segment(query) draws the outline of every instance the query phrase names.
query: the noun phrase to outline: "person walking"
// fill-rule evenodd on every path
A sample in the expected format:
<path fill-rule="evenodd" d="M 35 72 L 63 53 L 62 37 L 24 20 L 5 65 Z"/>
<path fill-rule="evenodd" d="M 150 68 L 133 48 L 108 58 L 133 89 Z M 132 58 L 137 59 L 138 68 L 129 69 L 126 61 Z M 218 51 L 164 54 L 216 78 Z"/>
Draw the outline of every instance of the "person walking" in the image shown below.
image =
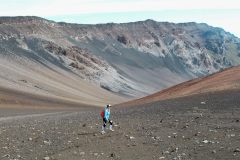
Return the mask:
<path fill-rule="evenodd" d="M 108 104 L 101 113 L 101 116 L 103 120 L 103 124 L 101 133 L 104 134 L 105 133 L 105 129 L 108 122 L 110 124 L 109 129 L 112 131 L 114 131 L 112 127 L 113 123 L 110 119 L 110 109 L 111 105 L 109 104 Z"/>

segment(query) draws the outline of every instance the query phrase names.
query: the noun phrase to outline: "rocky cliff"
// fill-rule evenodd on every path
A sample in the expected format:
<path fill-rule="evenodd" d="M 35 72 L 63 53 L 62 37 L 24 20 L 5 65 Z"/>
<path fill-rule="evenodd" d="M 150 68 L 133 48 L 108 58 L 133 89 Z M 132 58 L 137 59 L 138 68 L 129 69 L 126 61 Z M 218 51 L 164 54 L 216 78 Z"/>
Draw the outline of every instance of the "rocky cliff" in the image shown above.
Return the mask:
<path fill-rule="evenodd" d="M 181 82 L 197 77 L 207 75 L 228 67 L 240 64 L 240 39 L 220 28 L 212 27 L 206 24 L 190 23 L 181 23 L 177 24 L 164 22 L 158 22 L 151 20 L 137 22 L 118 24 L 105 24 L 89 25 L 62 23 L 58 23 L 37 17 L 0 17 L 0 57 L 11 57 L 11 56 L 23 58 L 28 61 L 33 61 L 51 69 L 57 68 L 72 73 L 82 79 L 115 93 L 132 97 L 140 97 L 160 90 Z"/>

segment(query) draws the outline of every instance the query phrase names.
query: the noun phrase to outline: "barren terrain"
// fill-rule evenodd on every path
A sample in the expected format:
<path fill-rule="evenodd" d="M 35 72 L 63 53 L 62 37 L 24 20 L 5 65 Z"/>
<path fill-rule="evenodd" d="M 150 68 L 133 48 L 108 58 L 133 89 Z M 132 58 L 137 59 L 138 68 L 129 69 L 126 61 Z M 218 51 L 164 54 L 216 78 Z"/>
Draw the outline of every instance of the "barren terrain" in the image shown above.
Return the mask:
<path fill-rule="evenodd" d="M 76 160 L 83 159 L 87 160 L 106 159 L 140 159 L 142 160 L 151 159 L 240 159 L 239 141 L 240 139 L 240 111 L 239 107 L 240 101 L 239 97 L 240 95 L 240 90 L 232 90 L 213 93 L 203 94 L 151 103 L 146 105 L 130 107 L 112 107 L 112 118 L 115 123 L 115 132 L 110 132 L 108 129 L 106 134 L 102 135 L 100 133 L 102 123 L 100 119 L 100 108 L 94 108 L 85 107 L 75 108 L 56 108 L 40 109 L 28 108 L 16 110 L 9 108 L 1 108 L 0 129 L 0 156 L 2 160 L 17 159 L 43 159 Z"/>
<path fill-rule="evenodd" d="M 106 103 L 111 103 L 115 104 L 126 100 L 128 99 L 110 92 L 84 80 L 80 77 L 73 73 L 67 70 L 61 68 L 53 64 L 49 64 L 51 67 L 40 63 L 33 60 L 31 62 L 29 59 L 30 53 L 27 57 L 23 57 L 15 55 L 0 55 L 0 106 L 10 105 L 33 106 L 31 105 L 38 106 L 50 105 L 61 106 L 78 106 L 83 104 L 93 106 L 100 106 Z"/>
<path fill-rule="evenodd" d="M 97 97 L 98 104 L 102 104 L 98 93 L 102 93 L 101 88 L 132 99 L 142 97 L 191 79 L 208 75 L 229 67 L 235 66 L 240 64 L 240 39 L 220 28 L 213 27 L 203 23 L 178 23 L 158 22 L 151 20 L 127 23 L 113 23 L 92 25 L 80 24 L 75 24 L 51 21 L 40 17 L 29 16 L 23 17 L 0 17 L 0 85 L 7 86 L 12 85 L 11 87 L 15 89 L 21 86 L 23 92 L 27 88 L 33 90 L 38 93 L 48 92 L 48 93 L 70 99 L 80 99 L 86 104 Z M 86 87 L 86 83 L 82 85 L 78 83 L 90 82 L 94 87 Z M 111 93 L 103 92 L 104 97 L 111 97 Z M 115 96 L 116 101 L 121 98 Z M 112 98 L 104 100 L 109 102 Z M 125 100 L 119 100 L 117 104 Z M 88 101 L 84 101 L 87 96 Z M 68 96 L 64 95 L 67 91 Z"/>
<path fill-rule="evenodd" d="M 104 160 L 108 159 L 129 160 L 144 160 L 171 159 L 175 160 L 228 159 L 240 159 L 240 67 L 233 67 L 240 64 L 240 39 L 220 28 L 216 28 L 203 24 L 191 23 L 181 24 L 155 22 L 151 20 L 122 24 L 84 25 L 76 24 L 58 23 L 37 17 L 0 17 L 0 160 Z M 107 134 L 100 134 L 102 122 L 100 112 L 103 106 L 109 103 L 113 104 L 111 112 L 111 118 L 114 122 L 114 133 L 107 130 Z M 131 99 L 141 97 L 178 83 L 177 85 L 161 91 L 152 95 L 131 101 Z M 209 76 L 196 79 L 179 84 L 186 80 L 205 75 Z M 232 67 L 216 74 L 211 74 L 227 67 Z"/>
<path fill-rule="evenodd" d="M 190 95 L 204 93 L 228 90 L 240 89 L 240 66 L 236 66 L 238 67 L 233 67 L 205 77 L 195 79 L 185 82 L 179 84 L 151 95 L 138 99 L 124 103 L 124 105 L 130 106 L 131 105 L 136 105 L 148 103 L 153 103 L 151 102 L 167 99 L 179 97 L 189 96 Z"/>

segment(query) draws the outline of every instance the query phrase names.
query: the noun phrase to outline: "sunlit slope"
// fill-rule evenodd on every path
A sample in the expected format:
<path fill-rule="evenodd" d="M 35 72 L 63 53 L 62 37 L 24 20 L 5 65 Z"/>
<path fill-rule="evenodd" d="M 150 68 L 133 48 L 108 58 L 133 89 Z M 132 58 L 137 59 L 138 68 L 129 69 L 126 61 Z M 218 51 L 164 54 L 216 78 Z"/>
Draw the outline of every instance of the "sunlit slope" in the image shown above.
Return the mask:
<path fill-rule="evenodd" d="M 46 104 L 53 101 L 58 103 L 63 102 L 92 105 L 102 105 L 108 103 L 118 103 L 123 101 L 124 99 L 105 90 L 96 85 L 90 83 L 82 79 L 73 73 L 69 71 L 62 69 L 57 66 L 53 64 L 45 65 L 31 60 L 26 57 L 22 57 L 14 55 L 7 56 L 5 55 L 1 55 L 0 62 L 0 87 L 2 88 L 0 92 L 1 94 L 1 104 L 17 104 L 21 102 L 24 104 L 34 104 L 36 99 L 39 103 L 43 102 Z"/>
<path fill-rule="evenodd" d="M 214 92 L 218 91 L 227 90 L 240 89 L 240 66 L 236 66 L 238 67 L 233 67 L 225 70 L 206 77 L 194 79 L 177 85 L 164 90 L 151 95 L 146 97 L 128 102 L 123 105 L 132 105 L 148 103 L 157 101 L 167 99 L 185 96 L 203 93 Z"/>

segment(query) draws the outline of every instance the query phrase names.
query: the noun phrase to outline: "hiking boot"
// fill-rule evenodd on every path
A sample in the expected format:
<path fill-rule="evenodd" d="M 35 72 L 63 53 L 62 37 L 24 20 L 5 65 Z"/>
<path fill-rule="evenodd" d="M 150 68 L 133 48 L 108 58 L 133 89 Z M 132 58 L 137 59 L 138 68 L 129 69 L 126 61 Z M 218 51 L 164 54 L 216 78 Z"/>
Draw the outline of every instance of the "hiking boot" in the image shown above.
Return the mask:
<path fill-rule="evenodd" d="M 111 131 L 115 131 L 112 129 L 112 125 L 111 124 L 109 130 Z"/>

